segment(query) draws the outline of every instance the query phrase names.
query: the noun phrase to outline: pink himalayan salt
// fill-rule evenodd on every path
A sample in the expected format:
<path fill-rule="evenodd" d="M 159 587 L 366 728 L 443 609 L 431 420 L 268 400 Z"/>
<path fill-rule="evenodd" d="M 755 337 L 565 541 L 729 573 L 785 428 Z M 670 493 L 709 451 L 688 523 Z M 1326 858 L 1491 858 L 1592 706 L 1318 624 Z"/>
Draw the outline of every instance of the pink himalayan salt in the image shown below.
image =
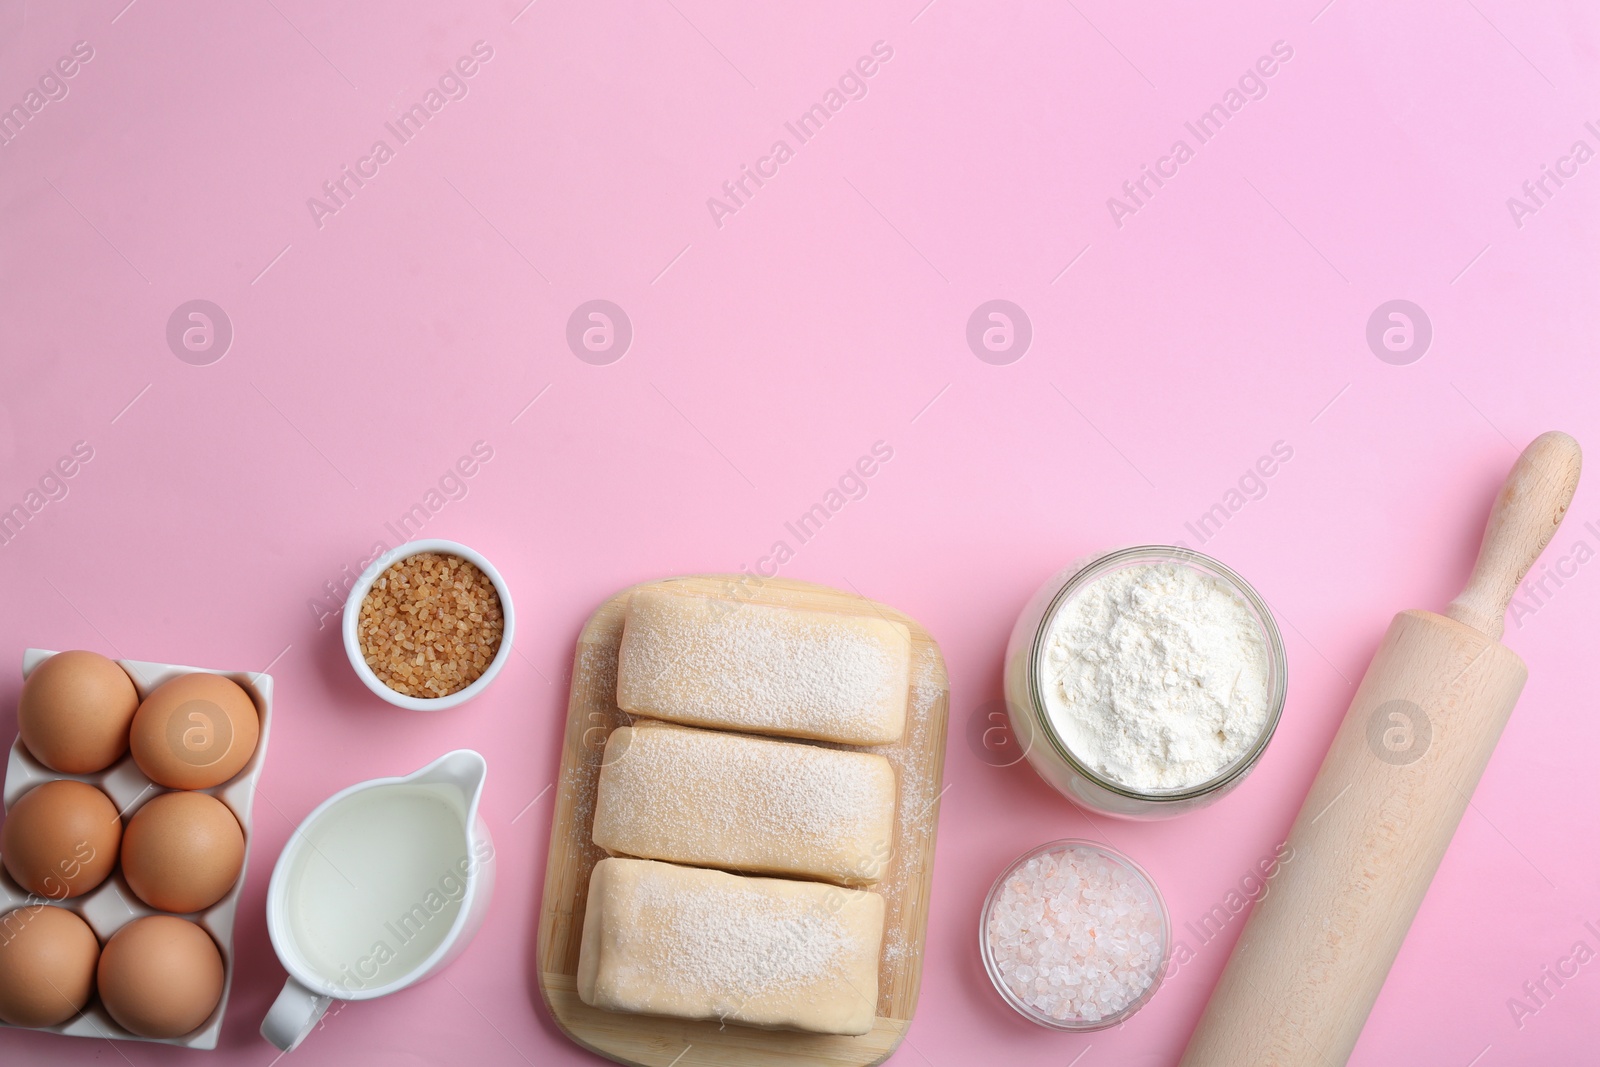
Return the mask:
<path fill-rule="evenodd" d="M 1007 876 L 989 914 L 987 931 L 991 954 L 1004 984 L 1016 999 L 1045 1017 L 1068 1022 L 1095 1022 L 1123 1011 L 1149 988 L 1163 963 L 1162 914 L 1148 886 L 1128 868 L 1087 847 L 1073 847 L 1033 857 Z"/>

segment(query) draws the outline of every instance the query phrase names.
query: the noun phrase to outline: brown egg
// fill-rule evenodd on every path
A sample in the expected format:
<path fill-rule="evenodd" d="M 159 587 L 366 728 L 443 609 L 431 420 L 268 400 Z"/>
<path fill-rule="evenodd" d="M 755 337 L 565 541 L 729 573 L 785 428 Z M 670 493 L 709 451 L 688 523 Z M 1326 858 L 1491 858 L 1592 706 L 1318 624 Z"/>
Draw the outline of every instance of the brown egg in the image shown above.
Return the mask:
<path fill-rule="evenodd" d="M 45 766 L 66 774 L 91 774 L 107 768 L 127 753 L 129 728 L 140 701 L 133 683 L 121 666 L 106 657 L 90 651 L 64 651 L 45 660 L 36 667 L 24 683 L 18 708 L 19 733 L 27 749 Z"/>
<path fill-rule="evenodd" d="M 56 901 L 81 896 L 101 884 L 116 866 L 123 827 L 116 808 L 105 792 L 84 783 L 63 779 L 40 784 L 18 798 L 0 829 L 0 859 L 16 883 L 33 893 Z"/>
<path fill-rule="evenodd" d="M 150 916 L 133 921 L 116 932 L 101 951 L 97 973 L 99 997 L 112 1018 L 122 1027 L 139 1036 L 157 1039 L 179 1037 L 196 1029 L 209 1018 L 221 998 L 224 980 L 224 962 L 212 938 L 197 924 L 171 916 Z"/>
<path fill-rule="evenodd" d="M 149 801 L 132 816 L 124 834 L 121 851 L 121 867 L 130 887 L 141 900 L 158 910 L 182 914 L 197 912 L 218 902 L 237 881 L 245 856 L 244 836 L 238 821 L 224 803 L 202 792 L 166 792 Z"/>
<path fill-rule="evenodd" d="M 43 905 L 20 908 L 0 917 L 0 1021 L 19 1027 L 50 1027 L 69 1021 L 86 1006 L 93 992 L 100 945 L 86 921 L 63 908 Z"/>
<path fill-rule="evenodd" d="M 219 785 L 237 775 L 254 752 L 259 739 L 259 718 L 249 695 L 238 684 L 218 675 L 195 673 L 174 678 L 152 691 L 139 707 L 131 727 L 131 747 L 136 764 L 153 781 L 168 788 L 187 790 L 204 789 Z"/>

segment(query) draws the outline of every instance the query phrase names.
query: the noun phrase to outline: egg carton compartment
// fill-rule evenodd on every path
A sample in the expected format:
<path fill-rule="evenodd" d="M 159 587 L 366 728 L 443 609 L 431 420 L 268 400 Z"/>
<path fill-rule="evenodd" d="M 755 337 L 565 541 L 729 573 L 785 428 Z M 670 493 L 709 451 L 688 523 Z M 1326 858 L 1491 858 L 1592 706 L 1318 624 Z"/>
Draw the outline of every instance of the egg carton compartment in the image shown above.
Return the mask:
<path fill-rule="evenodd" d="M 228 671 L 143 661 L 117 660 L 133 681 L 141 701 L 156 687 L 177 676 L 195 673 L 217 674 L 236 682 L 251 696 L 261 724 L 257 748 L 238 775 L 221 785 L 200 791 L 221 800 L 239 821 L 245 841 L 245 859 L 237 882 L 219 902 L 202 912 L 181 916 L 199 924 L 216 942 L 224 963 L 224 986 L 218 1005 L 206 1022 L 189 1034 L 168 1040 L 136 1036 L 115 1024 L 96 996 L 79 1016 L 65 1025 L 40 1029 L 69 1036 L 144 1041 L 207 1050 L 216 1048 L 234 976 L 233 930 L 238 904 L 248 873 L 253 801 L 270 734 L 273 682 L 270 674 Z M 149 781 L 129 754 L 105 771 L 90 775 L 67 775 L 47 768 L 29 753 L 19 737 L 12 746 L 1 796 L 7 810 L 31 788 L 52 780 L 70 779 L 91 784 L 107 792 L 125 821 L 157 794 L 170 791 Z M 118 864 L 112 876 L 84 896 L 56 902 L 32 894 L 15 883 L 0 865 L 0 915 L 22 906 L 45 903 L 63 907 L 84 918 L 103 945 L 119 929 L 138 918 L 165 913 L 149 907 L 131 891 Z M 23 678 L 55 652 L 28 648 L 23 659 Z"/>

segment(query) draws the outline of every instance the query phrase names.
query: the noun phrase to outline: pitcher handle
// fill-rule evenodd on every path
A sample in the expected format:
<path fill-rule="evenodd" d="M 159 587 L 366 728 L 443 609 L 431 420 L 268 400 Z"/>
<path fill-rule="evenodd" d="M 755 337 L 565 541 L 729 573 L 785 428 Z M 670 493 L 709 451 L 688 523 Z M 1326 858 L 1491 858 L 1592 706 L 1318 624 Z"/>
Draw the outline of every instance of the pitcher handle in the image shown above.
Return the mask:
<path fill-rule="evenodd" d="M 290 977 L 263 1021 L 260 1032 L 265 1039 L 284 1052 L 292 1052 L 316 1026 L 330 1006 L 332 999 L 314 992 Z"/>

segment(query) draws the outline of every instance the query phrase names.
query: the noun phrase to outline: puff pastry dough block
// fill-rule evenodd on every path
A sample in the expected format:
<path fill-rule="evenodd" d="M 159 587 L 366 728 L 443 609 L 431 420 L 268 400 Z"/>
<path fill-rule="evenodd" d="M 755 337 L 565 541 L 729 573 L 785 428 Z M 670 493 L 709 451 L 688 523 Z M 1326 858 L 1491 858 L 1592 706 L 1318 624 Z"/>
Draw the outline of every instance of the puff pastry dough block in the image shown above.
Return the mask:
<path fill-rule="evenodd" d="M 611 733 L 599 777 L 593 828 L 594 843 L 611 853 L 743 871 L 822 879 L 846 885 L 867 885 L 882 879 L 892 851 L 897 780 L 891 763 L 879 754 L 642 721 Z"/>
<path fill-rule="evenodd" d="M 809 882 L 749 877 L 646 860 L 607 857 L 592 872 L 576 983 L 582 1002 L 602 1009 L 832 1034 L 861 1035 L 870 1031 L 876 1012 L 878 968 L 885 902 L 877 893 Z"/>
<path fill-rule="evenodd" d="M 864 745 L 898 742 L 904 731 L 909 685 L 910 635 L 906 625 L 883 618 L 811 611 L 649 588 L 636 591 L 630 599 L 619 656 L 617 705 L 626 712 L 685 724 Z"/>

